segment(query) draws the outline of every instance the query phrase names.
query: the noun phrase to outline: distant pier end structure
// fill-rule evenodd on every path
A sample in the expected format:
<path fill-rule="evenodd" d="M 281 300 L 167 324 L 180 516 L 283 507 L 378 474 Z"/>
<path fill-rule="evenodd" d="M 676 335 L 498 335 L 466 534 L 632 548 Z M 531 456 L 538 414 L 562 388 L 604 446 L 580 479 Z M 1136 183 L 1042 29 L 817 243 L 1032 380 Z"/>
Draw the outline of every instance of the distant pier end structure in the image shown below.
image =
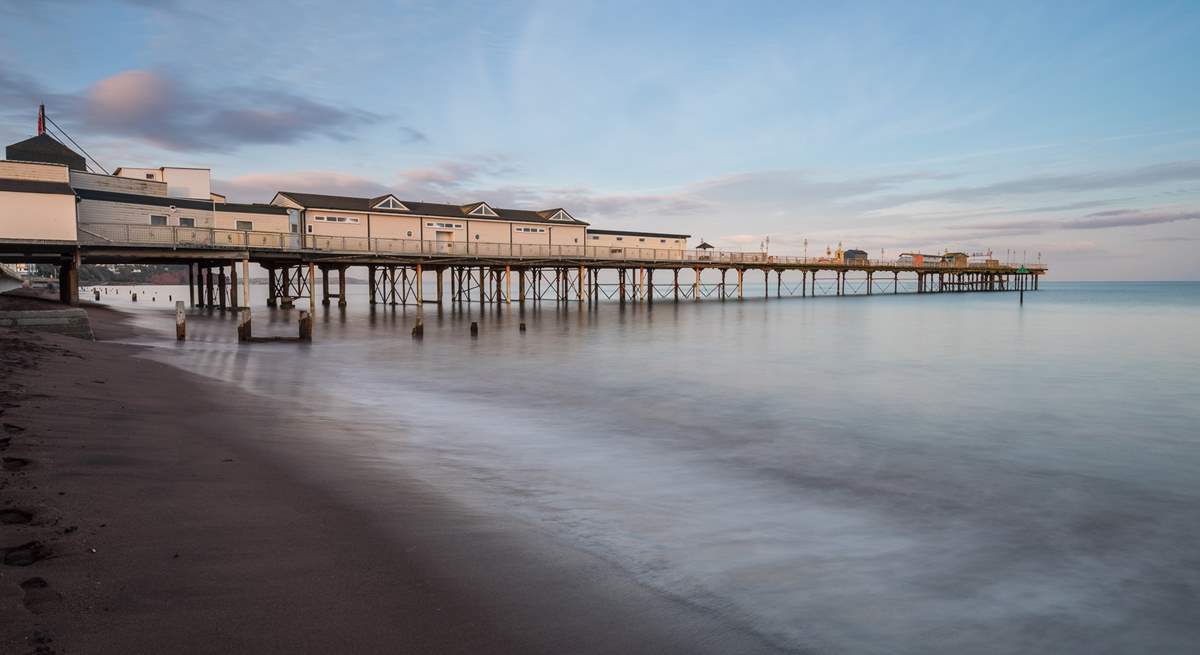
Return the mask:
<path fill-rule="evenodd" d="M 180 167 L 118 168 L 110 175 L 42 129 L 44 118 L 39 116 L 39 135 L 8 147 L 0 169 L 0 261 L 57 265 L 63 302 L 77 302 L 77 269 L 80 263 L 150 263 L 187 265 L 190 305 L 223 308 L 248 306 L 246 279 L 251 262 L 268 271 L 268 306 L 291 307 L 297 302 L 348 305 L 347 268 L 364 267 L 367 273 L 366 303 L 417 306 L 431 303 L 644 302 L 763 297 L 1025 290 L 1035 290 L 1047 269 L 1040 263 L 1008 262 L 960 253 L 933 255 L 908 252 L 893 260 L 870 259 L 866 251 L 852 249 L 810 258 L 718 250 L 705 241 L 689 249 L 689 234 L 595 228 L 565 208 L 508 209 L 480 200 L 459 204 L 420 202 L 388 194 L 370 198 L 280 190 L 269 203 L 231 203 L 212 189 L 209 169 Z"/>

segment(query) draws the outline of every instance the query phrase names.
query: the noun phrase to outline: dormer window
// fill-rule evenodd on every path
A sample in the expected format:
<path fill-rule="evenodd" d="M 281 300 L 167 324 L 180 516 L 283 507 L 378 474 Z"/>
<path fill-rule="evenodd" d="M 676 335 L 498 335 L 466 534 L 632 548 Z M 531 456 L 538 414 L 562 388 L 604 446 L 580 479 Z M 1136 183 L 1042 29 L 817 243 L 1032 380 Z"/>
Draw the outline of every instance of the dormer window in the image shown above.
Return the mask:
<path fill-rule="evenodd" d="M 410 211 L 407 207 L 393 196 L 388 195 L 380 202 L 373 207 L 376 209 L 386 209 L 404 211 Z"/>
<path fill-rule="evenodd" d="M 539 212 L 540 215 L 550 221 L 574 222 L 575 220 L 570 214 L 563 209 L 559 208 L 557 209 L 547 210 Z"/>
<path fill-rule="evenodd" d="M 470 215 L 481 216 L 498 217 L 497 213 L 485 203 L 481 203 L 469 212 Z"/>

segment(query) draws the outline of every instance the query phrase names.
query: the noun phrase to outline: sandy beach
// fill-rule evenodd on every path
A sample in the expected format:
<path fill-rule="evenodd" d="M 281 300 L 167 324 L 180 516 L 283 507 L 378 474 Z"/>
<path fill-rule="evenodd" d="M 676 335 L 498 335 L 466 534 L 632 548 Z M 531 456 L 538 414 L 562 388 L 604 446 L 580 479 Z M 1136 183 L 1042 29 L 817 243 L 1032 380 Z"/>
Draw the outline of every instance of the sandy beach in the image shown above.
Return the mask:
<path fill-rule="evenodd" d="M 299 410 L 138 356 L 139 348 L 105 341 L 134 334 L 118 311 L 90 308 L 97 342 L 8 331 L 0 332 L 0 390 L 4 468 L 0 475 L 0 541 L 6 566 L 0 567 L 0 653 L 718 653 L 775 652 L 770 645 L 725 620 L 639 585 L 613 564 L 548 538 L 525 525 L 466 511 L 415 482 L 358 478 L 339 469 L 338 436 L 353 426 L 324 424 Z"/>

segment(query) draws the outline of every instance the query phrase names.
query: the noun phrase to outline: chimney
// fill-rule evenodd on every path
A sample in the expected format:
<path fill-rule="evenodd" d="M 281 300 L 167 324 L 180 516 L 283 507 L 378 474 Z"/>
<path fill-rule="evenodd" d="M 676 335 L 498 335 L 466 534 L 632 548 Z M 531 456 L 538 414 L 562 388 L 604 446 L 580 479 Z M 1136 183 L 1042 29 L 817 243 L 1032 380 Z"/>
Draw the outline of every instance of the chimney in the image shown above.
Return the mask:
<path fill-rule="evenodd" d="M 44 104 L 40 104 L 39 107 L 38 120 L 37 133 L 39 136 L 45 134 L 45 113 Z"/>

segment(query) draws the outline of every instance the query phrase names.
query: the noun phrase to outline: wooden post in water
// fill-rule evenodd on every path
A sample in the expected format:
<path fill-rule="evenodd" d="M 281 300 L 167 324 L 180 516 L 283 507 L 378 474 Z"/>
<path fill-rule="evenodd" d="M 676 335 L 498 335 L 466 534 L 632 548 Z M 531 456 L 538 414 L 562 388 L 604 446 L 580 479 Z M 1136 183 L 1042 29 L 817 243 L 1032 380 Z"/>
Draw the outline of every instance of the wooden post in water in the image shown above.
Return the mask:
<path fill-rule="evenodd" d="M 769 300 L 769 275 L 770 271 L 767 269 L 763 269 L 764 277 L 764 298 Z"/>
<path fill-rule="evenodd" d="M 622 268 L 618 268 L 619 280 L 618 284 L 619 300 L 622 305 L 626 302 L 626 287 L 625 278 L 626 269 Z"/>
<path fill-rule="evenodd" d="M 444 269 L 442 267 L 438 267 L 435 271 L 436 283 L 436 301 L 439 306 L 443 303 L 444 284 L 443 283 L 443 273 Z"/>
<path fill-rule="evenodd" d="M 423 269 L 422 265 L 418 263 L 415 267 L 415 281 L 414 285 L 416 293 L 416 302 L 419 308 L 423 302 Z"/>
<path fill-rule="evenodd" d="M 582 303 L 584 299 L 585 270 L 584 267 L 581 263 L 578 268 L 577 285 L 577 302 Z"/>
<path fill-rule="evenodd" d="M 178 341 L 184 341 L 186 338 L 186 316 L 185 305 L 183 301 L 177 301 L 175 306 L 176 314 L 176 337 Z"/>
<path fill-rule="evenodd" d="M 643 269 L 646 276 L 646 285 L 645 290 L 647 303 L 652 304 L 654 300 L 654 294 L 653 275 L 654 269 Z"/>
<path fill-rule="evenodd" d="M 720 269 L 721 275 L 721 281 L 719 291 L 719 299 L 724 301 L 726 297 L 726 277 L 727 269 L 723 268 Z"/>
<path fill-rule="evenodd" d="M 249 307 L 244 307 L 239 309 L 237 333 L 239 342 L 248 342 L 252 339 L 251 316 L 251 311 Z"/>
<path fill-rule="evenodd" d="M 376 303 L 376 267 L 373 265 L 368 265 L 368 282 L 369 304 L 374 306 Z"/>
<path fill-rule="evenodd" d="M 322 297 L 321 304 L 326 307 L 330 304 L 329 281 L 329 267 L 325 266 L 320 266 L 322 285 Z"/>
<path fill-rule="evenodd" d="M 518 297 L 519 303 L 523 305 L 526 300 L 526 271 L 522 269 L 518 271 Z"/>
<path fill-rule="evenodd" d="M 738 300 L 743 300 L 744 296 L 744 290 L 743 283 L 744 273 L 745 269 L 741 268 L 737 269 L 738 279 Z"/>
<path fill-rule="evenodd" d="M 781 268 L 776 271 L 777 275 L 777 298 L 781 298 L 782 275 L 783 271 Z"/>
<path fill-rule="evenodd" d="M 694 270 L 695 275 L 693 283 L 693 298 L 694 302 L 698 302 L 700 300 L 700 296 L 701 274 L 703 269 L 700 267 L 695 267 Z"/>
<path fill-rule="evenodd" d="M 222 265 L 217 267 L 218 269 L 218 284 L 219 308 L 223 313 L 227 307 L 227 282 L 225 270 L 225 267 Z"/>
<path fill-rule="evenodd" d="M 679 301 L 679 296 L 680 292 L 679 283 L 679 268 L 675 268 L 673 271 L 673 292 L 674 300 L 677 304 Z"/>
<path fill-rule="evenodd" d="M 299 313 L 299 340 L 303 342 L 312 342 L 313 319 L 311 312 L 301 310 Z M 312 297 L 310 292 L 310 307 L 315 306 L 315 298 Z M 311 273 L 310 281 L 315 281 L 315 273 Z"/>

